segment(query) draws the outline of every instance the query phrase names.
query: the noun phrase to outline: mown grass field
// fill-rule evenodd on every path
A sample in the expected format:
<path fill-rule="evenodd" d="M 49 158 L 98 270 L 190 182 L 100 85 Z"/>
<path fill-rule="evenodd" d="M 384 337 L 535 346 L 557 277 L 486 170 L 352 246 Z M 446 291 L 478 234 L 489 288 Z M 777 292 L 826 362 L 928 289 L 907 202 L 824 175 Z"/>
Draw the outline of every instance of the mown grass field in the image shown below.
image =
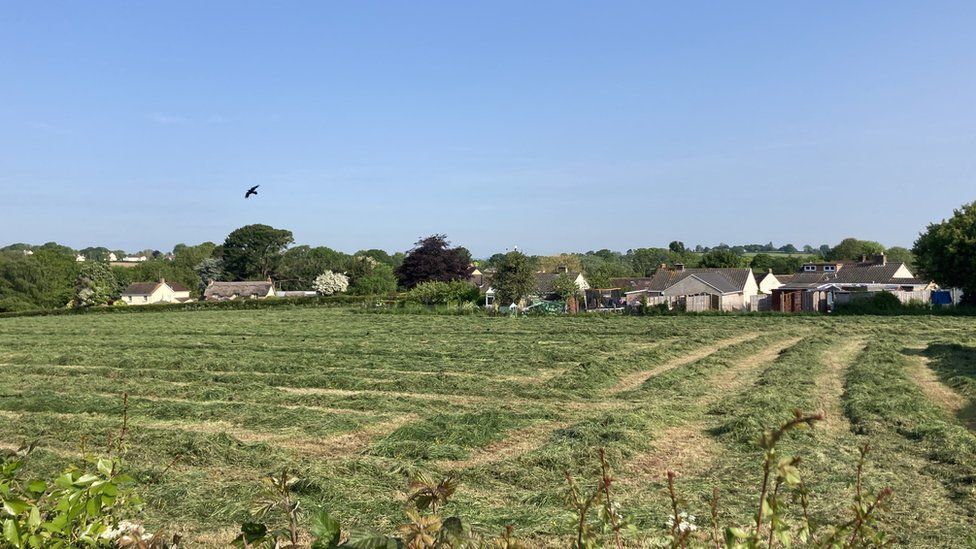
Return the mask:
<path fill-rule="evenodd" d="M 867 489 L 891 486 L 896 494 L 884 516 L 887 529 L 909 546 L 970 546 L 976 542 L 976 327 L 971 319 L 944 317 L 561 317 L 525 318 L 373 314 L 337 309 L 276 309 L 0 319 L 0 446 L 11 447 L 32 439 L 41 443 L 30 465 L 34 470 L 55 472 L 80 455 L 80 445 L 99 450 L 120 426 L 123 392 L 130 394 L 130 462 L 148 504 L 144 519 L 151 527 L 186 532 L 192 546 L 224 546 L 234 535 L 264 474 L 288 464 L 305 480 L 298 488 L 305 508 L 327 507 L 345 523 L 391 529 L 400 521 L 405 471 L 461 472 L 463 482 L 451 509 L 487 532 L 501 531 L 507 523 L 537 542 L 556 542 L 572 528 L 565 506 L 564 470 L 584 478 L 595 470 L 595 449 L 605 447 L 619 481 L 617 497 L 640 529 L 660 529 L 668 513 L 664 471 L 674 469 L 689 506 L 705 518 L 712 486 L 720 488 L 722 518 L 746 524 L 754 512 L 760 453 L 752 442 L 762 429 L 789 419 L 792 408 L 825 410 L 828 419 L 817 429 L 790 435 L 782 449 L 802 456 L 815 519 L 831 519 L 847 511 L 858 446 L 871 442 Z"/>

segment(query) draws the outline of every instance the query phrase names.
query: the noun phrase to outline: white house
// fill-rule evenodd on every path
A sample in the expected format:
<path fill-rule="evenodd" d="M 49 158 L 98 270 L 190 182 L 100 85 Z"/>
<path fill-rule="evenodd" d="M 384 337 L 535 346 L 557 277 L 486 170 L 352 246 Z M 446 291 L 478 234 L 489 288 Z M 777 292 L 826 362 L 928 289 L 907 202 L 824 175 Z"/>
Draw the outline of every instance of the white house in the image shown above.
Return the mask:
<path fill-rule="evenodd" d="M 169 303 L 191 301 L 189 289 L 178 283 L 168 282 L 161 278 L 159 282 L 143 282 L 130 284 L 122 294 L 121 298 L 127 305 L 144 305 L 156 303 Z"/>

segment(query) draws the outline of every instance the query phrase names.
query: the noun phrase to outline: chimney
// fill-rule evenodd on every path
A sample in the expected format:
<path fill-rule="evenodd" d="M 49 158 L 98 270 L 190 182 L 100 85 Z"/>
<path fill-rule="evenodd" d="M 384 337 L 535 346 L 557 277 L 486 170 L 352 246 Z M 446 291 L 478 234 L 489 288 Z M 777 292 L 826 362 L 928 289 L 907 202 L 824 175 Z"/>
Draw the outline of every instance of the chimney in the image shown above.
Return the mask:
<path fill-rule="evenodd" d="M 862 263 L 866 263 L 868 260 L 868 256 L 866 255 L 862 255 L 861 257 L 861 261 Z"/>
<path fill-rule="evenodd" d="M 875 256 L 875 258 L 876 262 L 880 264 L 881 266 L 885 266 L 887 262 L 886 255 L 883 253 Z"/>
<path fill-rule="evenodd" d="M 568 271 L 568 267 L 565 265 L 560 265 L 558 266 L 557 267 L 557 273 L 567 273 Z"/>
<path fill-rule="evenodd" d="M 686 266 L 682 263 L 675 263 L 674 266 L 676 271 L 680 271 L 678 272 L 684 271 L 685 267 Z"/>
<path fill-rule="evenodd" d="M 771 267 L 769 268 L 768 269 L 768 274 L 773 274 L 773 271 Z"/>
<path fill-rule="evenodd" d="M 668 267 L 666 263 L 661 263 L 659 267 L 660 270 L 663 270 L 668 268 Z"/>
<path fill-rule="evenodd" d="M 165 284 L 166 283 L 165 278 L 161 277 L 159 281 L 161 284 Z"/>

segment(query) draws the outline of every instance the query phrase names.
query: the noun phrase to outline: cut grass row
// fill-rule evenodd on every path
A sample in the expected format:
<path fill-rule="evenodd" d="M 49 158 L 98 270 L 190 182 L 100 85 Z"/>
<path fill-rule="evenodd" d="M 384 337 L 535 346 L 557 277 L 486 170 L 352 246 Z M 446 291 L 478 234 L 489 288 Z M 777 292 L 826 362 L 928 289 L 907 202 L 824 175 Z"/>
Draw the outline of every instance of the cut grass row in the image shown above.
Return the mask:
<path fill-rule="evenodd" d="M 755 449 L 745 442 L 758 430 L 780 422 L 794 407 L 815 408 L 823 402 L 819 382 L 832 371 L 825 365 L 831 352 L 855 340 L 900 341 L 923 347 L 937 341 L 969 346 L 971 336 L 959 319 L 858 319 L 751 317 L 593 318 L 499 318 L 353 314 L 347 311 L 307 309 L 0 319 L 0 441 L 9 444 L 40 436 L 43 445 L 35 467 L 55 471 L 75 451 L 82 436 L 98 447 L 118 428 L 122 391 L 131 393 L 133 466 L 149 497 L 148 523 L 205 533 L 226 529 L 244 518 L 261 474 L 288 464 L 304 479 L 299 493 L 307 507 L 328 506 L 347 524 L 393 527 L 406 471 L 463 471 L 456 511 L 490 532 L 514 522 L 518 531 L 542 540 L 566 532 L 563 470 L 585 477 L 594 471 L 596 447 L 606 447 L 615 469 L 639 480 L 621 483 L 621 496 L 642 527 L 659 527 L 666 501 L 656 471 L 640 469 L 640 460 L 668 447 L 669 437 L 690 437 L 689 474 L 680 480 L 694 502 L 719 484 L 726 498 L 725 516 L 747 520 L 755 505 L 744 488 L 758 475 Z M 896 492 L 914 481 L 931 482 L 926 501 L 957 525 L 959 509 L 947 487 L 960 485 L 958 464 L 925 472 L 930 453 L 914 453 L 905 435 L 886 425 L 877 438 L 892 445 L 876 450 L 871 482 L 896 484 Z M 858 443 L 869 436 L 843 430 L 792 436 L 785 448 L 807 458 L 812 482 L 827 491 L 848 489 Z M 851 407 L 853 369 L 848 374 L 843 405 Z M 945 541 L 931 527 L 912 539 Z M 619 382 L 630 375 L 639 383 L 616 392 Z M 863 354 L 870 368 L 887 355 Z M 841 511 L 818 502 L 820 517 Z M 718 343 L 756 335 L 724 347 Z"/>

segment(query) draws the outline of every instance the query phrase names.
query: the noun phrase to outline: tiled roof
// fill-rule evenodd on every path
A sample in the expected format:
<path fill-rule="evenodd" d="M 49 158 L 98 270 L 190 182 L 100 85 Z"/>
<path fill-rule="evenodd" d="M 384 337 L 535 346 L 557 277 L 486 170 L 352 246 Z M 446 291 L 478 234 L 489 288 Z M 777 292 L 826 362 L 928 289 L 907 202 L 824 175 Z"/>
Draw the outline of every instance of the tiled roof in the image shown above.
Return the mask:
<path fill-rule="evenodd" d="M 742 291 L 742 287 L 736 287 L 723 273 L 714 271 L 709 271 L 705 272 L 692 273 L 692 276 L 699 279 L 723 293 L 734 293 L 738 291 Z"/>
<path fill-rule="evenodd" d="M 568 276 L 570 280 L 575 281 L 582 274 L 578 272 L 567 272 L 565 273 L 535 273 L 535 291 L 540 295 L 551 294 L 554 290 L 554 285 L 555 281 L 559 276 L 564 275 Z"/>
<path fill-rule="evenodd" d="M 159 282 L 142 282 L 138 283 L 131 283 L 121 295 L 136 295 L 140 296 L 145 295 L 151 295 L 153 292 L 160 284 Z"/>
<path fill-rule="evenodd" d="M 266 281 L 219 282 L 213 281 L 206 289 L 204 293 L 204 298 L 215 299 L 228 299 L 235 296 L 240 297 L 266 297 L 273 288 L 272 282 Z"/>
<path fill-rule="evenodd" d="M 189 290 L 188 288 L 181 284 L 176 282 L 167 282 L 167 284 L 171 287 L 174 292 L 188 292 Z"/>
<path fill-rule="evenodd" d="M 788 285 L 799 287 L 806 285 L 818 283 L 832 283 L 840 285 L 849 284 L 896 284 L 915 285 L 924 284 L 928 282 L 915 278 L 895 278 L 895 274 L 905 265 L 900 262 L 880 264 L 847 263 L 835 272 L 798 272 L 788 281 Z"/>
<path fill-rule="evenodd" d="M 624 288 L 629 290 L 638 291 L 650 289 L 649 288 L 654 277 L 636 277 L 634 278 L 615 278 L 611 279 L 611 285 L 614 287 Z"/>
<path fill-rule="evenodd" d="M 896 278 L 895 274 L 904 267 L 905 263 L 845 263 L 842 267 L 835 272 L 830 273 L 822 272 L 800 272 L 795 274 L 784 285 L 787 289 L 792 288 L 800 289 L 809 287 L 813 285 L 830 283 L 839 285 L 868 284 L 899 284 L 916 286 L 928 284 L 928 281 L 913 277 L 909 278 Z"/>
<path fill-rule="evenodd" d="M 690 275 L 696 275 L 704 281 L 714 286 L 719 283 L 719 276 L 727 283 L 723 288 L 729 288 L 731 292 L 743 291 L 751 271 L 747 268 L 686 268 L 682 270 L 663 268 L 658 270 L 647 285 L 646 289 L 655 292 L 661 292 Z M 716 286 L 719 290 L 726 291 L 726 290 Z"/>

